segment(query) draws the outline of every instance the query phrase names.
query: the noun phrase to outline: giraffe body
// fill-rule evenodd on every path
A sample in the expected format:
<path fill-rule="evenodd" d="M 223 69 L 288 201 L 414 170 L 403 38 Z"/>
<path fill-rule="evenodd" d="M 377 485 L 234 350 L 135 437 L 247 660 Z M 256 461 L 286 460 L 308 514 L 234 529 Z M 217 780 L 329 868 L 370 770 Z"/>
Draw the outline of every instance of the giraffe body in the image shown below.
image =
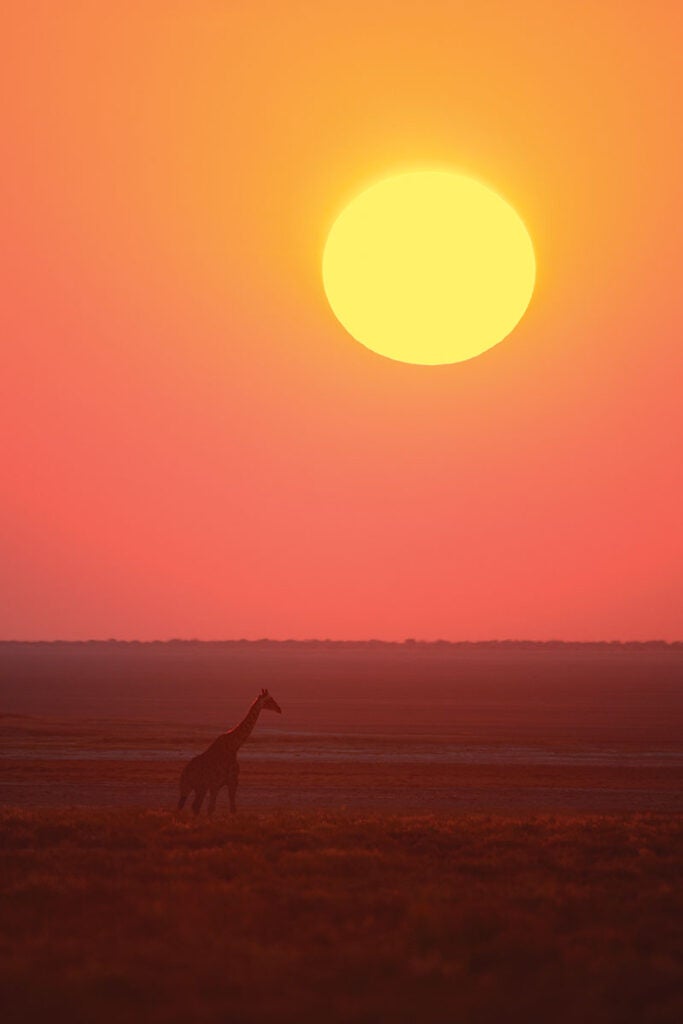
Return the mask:
<path fill-rule="evenodd" d="M 228 786 L 231 812 L 236 813 L 236 794 L 239 776 L 238 750 L 251 734 L 260 713 L 264 709 L 281 713 L 281 709 L 266 690 L 262 690 L 260 694 L 252 704 L 246 716 L 235 728 L 221 735 L 201 754 L 193 758 L 185 767 L 181 775 L 178 810 L 182 810 L 190 793 L 195 792 L 192 808 L 195 815 L 199 813 L 207 793 L 209 794 L 208 813 L 213 813 L 218 793 L 224 786 Z"/>

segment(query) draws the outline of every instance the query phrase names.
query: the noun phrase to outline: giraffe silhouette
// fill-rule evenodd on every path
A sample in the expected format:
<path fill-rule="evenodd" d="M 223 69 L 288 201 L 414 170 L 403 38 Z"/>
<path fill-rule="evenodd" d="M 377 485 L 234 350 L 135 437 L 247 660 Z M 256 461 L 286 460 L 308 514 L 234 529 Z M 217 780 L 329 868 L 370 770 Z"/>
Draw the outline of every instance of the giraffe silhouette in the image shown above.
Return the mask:
<path fill-rule="evenodd" d="M 237 751 L 249 737 L 255 725 L 261 710 L 271 710 L 281 715 L 281 709 L 266 689 L 262 689 L 260 694 L 251 705 L 244 719 L 230 731 L 221 735 L 201 754 L 193 758 L 186 766 L 181 774 L 178 810 L 182 810 L 190 793 L 194 791 L 195 796 L 191 807 L 195 815 L 199 813 L 206 794 L 209 793 L 208 814 L 213 813 L 218 793 L 223 786 L 228 786 L 231 812 L 236 813 L 236 804 L 235 800 L 239 774 L 239 765 L 237 759 Z"/>

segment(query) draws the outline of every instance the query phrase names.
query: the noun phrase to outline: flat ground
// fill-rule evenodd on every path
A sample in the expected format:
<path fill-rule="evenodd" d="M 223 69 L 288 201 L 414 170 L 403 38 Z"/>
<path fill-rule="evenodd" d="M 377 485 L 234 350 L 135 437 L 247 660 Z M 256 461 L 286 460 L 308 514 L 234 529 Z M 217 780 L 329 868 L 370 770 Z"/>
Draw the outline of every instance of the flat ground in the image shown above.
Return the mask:
<path fill-rule="evenodd" d="M 683 645 L 639 645 L 223 643 L 177 643 L 161 644 L 0 644 L 0 804 L 29 807 L 126 806 L 168 809 L 174 805 L 181 766 L 242 717 L 261 686 L 268 686 L 283 708 L 282 716 L 264 713 L 243 752 L 239 800 L 242 810 L 382 810 L 400 813 L 482 811 L 497 813 L 683 811 Z"/>
<path fill-rule="evenodd" d="M 683 1019 L 683 890 L 680 883 L 683 823 L 679 817 L 648 815 L 502 817 L 495 815 L 400 816 L 376 814 L 276 813 L 192 820 L 157 810 L 18 810 L 0 814 L 2 899 L 0 973 L 6 1022 L 187 1024 L 191 1022 L 374 1024 L 381 1021 L 486 1024 L 509 1022 L 677 1024 Z"/>
<path fill-rule="evenodd" d="M 683 645 L 109 644 L 0 644 L 0 1005 L 8 1024 L 331 1024 L 678 1024 L 683 1016 Z M 263 714 L 243 752 L 237 817 L 229 817 L 223 792 L 214 821 L 174 814 L 181 765 L 241 718 L 261 686 L 268 686 L 283 708 L 282 716 Z"/>

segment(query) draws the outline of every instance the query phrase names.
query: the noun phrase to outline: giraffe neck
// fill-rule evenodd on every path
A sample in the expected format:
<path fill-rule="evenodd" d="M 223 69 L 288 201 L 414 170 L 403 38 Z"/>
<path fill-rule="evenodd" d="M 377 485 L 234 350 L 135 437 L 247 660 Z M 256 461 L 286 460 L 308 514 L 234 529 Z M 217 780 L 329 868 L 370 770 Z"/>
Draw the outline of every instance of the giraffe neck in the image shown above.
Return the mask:
<path fill-rule="evenodd" d="M 261 710 L 260 698 L 257 698 L 251 706 L 244 719 L 227 734 L 230 740 L 231 746 L 237 749 L 248 739 L 255 725 Z"/>

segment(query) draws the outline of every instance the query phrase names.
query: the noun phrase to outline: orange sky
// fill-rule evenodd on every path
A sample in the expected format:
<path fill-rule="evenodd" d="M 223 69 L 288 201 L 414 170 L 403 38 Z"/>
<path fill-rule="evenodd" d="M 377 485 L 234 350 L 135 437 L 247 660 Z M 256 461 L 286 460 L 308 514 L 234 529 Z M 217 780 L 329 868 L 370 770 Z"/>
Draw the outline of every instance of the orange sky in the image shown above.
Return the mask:
<path fill-rule="evenodd" d="M 15 0 L 3 12 L 2 60 L 2 374 L 2 635 L 7 638 L 307 637 L 608 639 L 681 638 L 681 368 L 681 136 L 675 120 L 681 88 L 679 4 L 630 2 L 284 2 Z M 411 366 L 386 360 L 353 341 L 332 316 L 323 294 L 319 263 L 327 229 L 349 197 L 385 174 L 443 166 L 473 174 L 499 191 L 522 215 L 535 242 L 538 286 L 527 315 L 510 339 L 471 362 L 442 367 Z"/>

